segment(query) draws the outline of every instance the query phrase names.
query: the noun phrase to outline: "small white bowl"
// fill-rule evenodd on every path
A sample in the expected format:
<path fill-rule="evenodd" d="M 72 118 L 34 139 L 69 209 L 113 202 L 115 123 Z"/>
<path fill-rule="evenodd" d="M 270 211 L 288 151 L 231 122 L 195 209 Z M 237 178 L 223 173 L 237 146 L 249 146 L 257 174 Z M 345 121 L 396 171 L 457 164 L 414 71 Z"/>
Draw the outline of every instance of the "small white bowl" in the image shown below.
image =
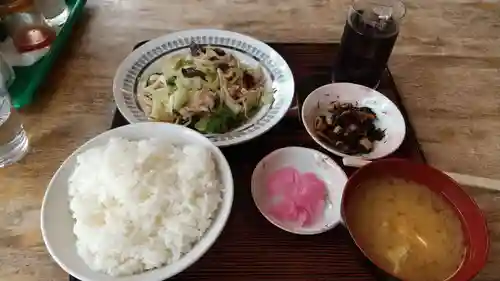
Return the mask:
<path fill-rule="evenodd" d="M 41 231 L 46 246 L 53 259 L 67 272 L 82 281 L 158 281 L 167 279 L 182 271 L 198 260 L 208 250 L 218 237 L 225 225 L 230 214 L 233 200 L 234 189 L 232 175 L 229 165 L 219 148 L 202 135 L 186 127 L 165 123 L 144 122 L 120 127 L 103 133 L 94 138 L 83 145 L 67 158 L 55 174 L 49 184 L 43 200 L 41 212 Z M 219 171 L 219 175 L 223 185 L 223 200 L 210 227 L 203 236 L 189 252 L 173 263 L 159 268 L 130 276 L 114 277 L 91 270 L 78 255 L 75 243 L 76 239 L 73 233 L 74 221 L 69 207 L 68 186 L 68 179 L 74 169 L 77 155 L 93 147 L 106 144 L 113 137 L 120 137 L 132 140 L 137 140 L 151 138 L 161 138 L 177 144 L 194 144 L 201 145 L 209 149 L 213 154 Z"/>
<path fill-rule="evenodd" d="M 358 157 L 366 159 L 375 159 L 384 157 L 392 153 L 399 148 L 405 137 L 406 129 L 404 118 L 395 104 L 384 95 L 377 91 L 364 86 L 350 83 L 334 83 L 321 86 L 308 95 L 303 104 L 301 114 L 302 121 L 309 135 L 321 146 L 335 155 L 343 157 Z M 347 155 L 333 148 L 316 135 L 314 128 L 314 121 L 317 116 L 326 112 L 327 106 L 336 101 L 343 103 L 351 103 L 360 106 L 365 106 L 371 108 L 378 117 L 374 124 L 379 128 L 385 130 L 385 137 L 380 141 L 375 141 L 373 151 L 367 154 L 353 155 Z"/>
<path fill-rule="evenodd" d="M 312 149 L 300 147 L 287 147 L 273 151 L 261 160 L 253 171 L 251 183 L 251 190 L 254 202 L 261 213 L 266 219 L 276 226 L 291 233 L 305 235 L 319 234 L 331 229 L 338 225 L 341 220 L 340 210 L 342 194 L 347 180 L 347 176 L 340 166 L 334 161 L 326 155 L 318 151 Z M 267 196 L 266 187 L 266 182 L 269 175 L 275 171 L 285 167 L 292 167 L 296 169 L 301 173 L 312 172 L 325 183 L 328 195 L 328 202 L 326 202 L 323 218 L 309 226 L 298 227 L 278 220 L 266 212 L 267 201 L 271 199 Z"/>

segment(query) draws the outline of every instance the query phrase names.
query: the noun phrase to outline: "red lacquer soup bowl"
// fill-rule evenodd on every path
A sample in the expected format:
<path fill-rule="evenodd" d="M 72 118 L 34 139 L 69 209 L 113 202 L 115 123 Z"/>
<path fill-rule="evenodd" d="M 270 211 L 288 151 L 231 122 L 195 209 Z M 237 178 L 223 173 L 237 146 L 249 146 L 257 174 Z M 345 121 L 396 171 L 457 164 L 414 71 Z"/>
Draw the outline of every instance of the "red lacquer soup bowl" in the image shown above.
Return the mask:
<path fill-rule="evenodd" d="M 342 201 L 341 212 L 342 218 L 353 239 L 358 247 L 370 261 L 386 272 L 387 270 L 379 266 L 376 261 L 370 258 L 362 248 L 364 241 L 356 241 L 356 238 L 349 226 L 349 214 L 346 215 L 350 203 L 355 204 L 351 199 L 361 183 L 371 179 L 385 177 L 406 179 L 417 183 L 428 188 L 432 191 L 441 195 L 454 209 L 462 224 L 462 229 L 464 233 L 464 239 L 466 251 L 462 264 L 456 272 L 444 281 L 467 281 L 472 279 L 483 267 L 486 263 L 489 249 L 489 239 L 487 226 L 483 215 L 473 199 L 453 180 L 445 174 L 440 171 L 426 165 L 413 163 L 407 160 L 391 159 L 386 160 L 378 160 L 363 167 L 353 174 L 349 179 L 344 190 Z"/>

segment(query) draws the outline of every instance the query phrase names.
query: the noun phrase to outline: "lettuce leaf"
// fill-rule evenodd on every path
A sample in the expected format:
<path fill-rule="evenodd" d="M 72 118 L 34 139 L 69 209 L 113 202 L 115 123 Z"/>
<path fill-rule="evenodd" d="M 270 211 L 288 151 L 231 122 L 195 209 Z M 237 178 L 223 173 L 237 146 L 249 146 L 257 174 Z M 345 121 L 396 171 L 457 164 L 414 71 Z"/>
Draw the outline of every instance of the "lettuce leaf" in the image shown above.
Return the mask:
<path fill-rule="evenodd" d="M 194 126 L 198 131 L 205 133 L 215 133 L 213 134 L 221 133 L 225 133 L 236 126 L 243 118 L 239 115 L 234 113 L 230 108 L 225 105 L 218 107 L 217 111 L 213 112 L 210 116 L 206 116 L 197 121 Z"/>

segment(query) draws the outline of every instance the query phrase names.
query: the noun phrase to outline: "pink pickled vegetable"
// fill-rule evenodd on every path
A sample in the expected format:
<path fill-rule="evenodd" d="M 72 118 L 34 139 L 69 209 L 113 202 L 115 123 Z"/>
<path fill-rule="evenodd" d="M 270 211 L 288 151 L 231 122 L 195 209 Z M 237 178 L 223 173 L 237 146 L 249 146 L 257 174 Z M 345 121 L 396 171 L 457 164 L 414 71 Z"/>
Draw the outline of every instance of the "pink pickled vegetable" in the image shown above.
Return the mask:
<path fill-rule="evenodd" d="M 282 193 L 288 193 L 292 192 L 297 189 L 293 186 L 298 184 L 300 180 L 299 178 L 300 176 L 299 172 L 295 169 L 291 167 L 286 167 L 279 170 L 275 171 L 272 175 L 268 177 L 266 185 L 267 185 L 268 195 L 271 196 L 276 196 L 285 195 Z M 293 188 L 287 188 L 291 186 Z"/>
<path fill-rule="evenodd" d="M 281 221 L 293 222 L 301 226 L 311 225 L 315 222 L 322 216 L 325 205 L 325 197 L 327 194 L 325 183 L 313 173 L 306 173 L 302 174 L 294 168 L 290 167 L 286 167 L 272 173 L 266 180 L 267 195 L 271 198 L 268 208 L 269 213 L 277 219 Z"/>

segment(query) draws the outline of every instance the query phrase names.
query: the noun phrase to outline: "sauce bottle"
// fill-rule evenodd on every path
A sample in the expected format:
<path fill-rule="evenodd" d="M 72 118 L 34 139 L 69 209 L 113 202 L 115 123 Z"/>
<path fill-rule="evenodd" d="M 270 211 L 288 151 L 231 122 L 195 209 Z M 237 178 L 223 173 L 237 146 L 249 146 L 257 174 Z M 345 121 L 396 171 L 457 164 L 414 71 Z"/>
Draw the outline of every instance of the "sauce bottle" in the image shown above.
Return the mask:
<path fill-rule="evenodd" d="M 22 53 L 34 51 L 48 47 L 56 39 L 56 32 L 47 23 L 44 17 L 36 8 L 33 0 L 9 0 L 0 2 L 0 16 L 4 18 L 9 35 L 12 37 L 13 43 L 18 52 Z"/>

